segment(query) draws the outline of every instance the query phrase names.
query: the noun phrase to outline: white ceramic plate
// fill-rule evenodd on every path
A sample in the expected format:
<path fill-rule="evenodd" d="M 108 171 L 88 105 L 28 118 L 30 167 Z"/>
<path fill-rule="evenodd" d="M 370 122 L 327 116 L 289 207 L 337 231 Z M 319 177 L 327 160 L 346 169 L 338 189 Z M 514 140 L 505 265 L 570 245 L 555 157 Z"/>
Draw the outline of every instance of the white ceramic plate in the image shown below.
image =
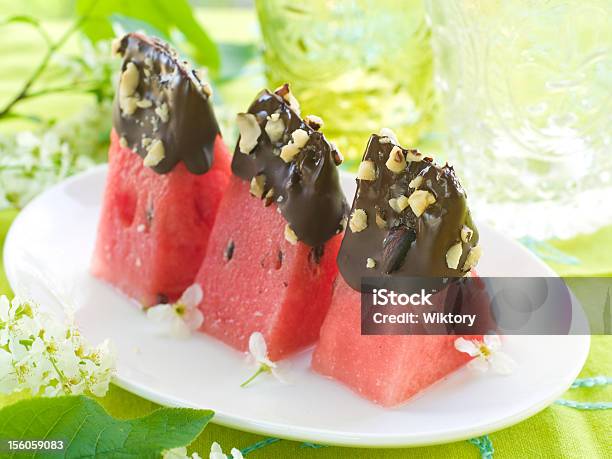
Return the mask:
<path fill-rule="evenodd" d="M 8 278 L 16 293 L 33 298 L 57 314 L 62 314 L 57 298 L 75 308 L 77 324 L 89 341 L 96 343 L 109 337 L 118 352 L 116 384 L 139 395 L 164 405 L 210 408 L 216 412 L 215 423 L 272 436 L 328 444 L 379 447 L 411 446 L 448 442 L 486 434 L 518 422 L 542 410 L 565 391 L 578 374 L 586 359 L 590 341 L 588 336 L 507 337 L 504 348 L 520 365 L 511 376 L 480 375 L 463 368 L 399 409 L 383 409 L 360 398 L 344 387 L 309 371 L 310 350 L 282 364 L 292 384 L 282 384 L 265 375 L 245 390 L 238 386 L 254 371 L 243 355 L 204 335 L 194 336 L 186 340 L 164 337 L 128 299 L 109 286 L 91 277 L 88 272 L 95 236 L 106 172 L 103 166 L 71 179 L 51 189 L 36 199 L 19 214 L 7 237 L 4 256 Z M 516 243 L 481 224 L 479 228 L 485 255 L 478 266 L 481 276 L 547 276 L 554 275 L 545 265 Z M 348 195 L 352 197 L 355 182 L 346 175 L 343 179 Z"/>

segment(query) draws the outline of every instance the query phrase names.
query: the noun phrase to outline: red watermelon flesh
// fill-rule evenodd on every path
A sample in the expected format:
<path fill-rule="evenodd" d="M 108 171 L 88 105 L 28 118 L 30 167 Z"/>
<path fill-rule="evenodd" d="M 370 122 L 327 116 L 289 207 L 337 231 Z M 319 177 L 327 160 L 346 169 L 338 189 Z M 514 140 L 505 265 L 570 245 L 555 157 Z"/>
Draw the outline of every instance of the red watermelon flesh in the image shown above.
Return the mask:
<path fill-rule="evenodd" d="M 172 171 L 166 174 L 159 174 L 144 165 L 141 157 L 130 149 L 122 147 L 117 134 L 113 129 L 109 154 L 109 168 L 96 245 L 91 270 L 95 276 L 112 284 L 144 305 L 177 300 L 185 289 L 192 284 L 206 250 L 208 239 L 214 223 L 217 209 L 230 175 L 230 157 L 219 135 L 215 141 L 213 166 L 207 173 L 199 175 L 189 172 L 183 162 L 179 162 Z"/>
<path fill-rule="evenodd" d="M 467 354 L 457 351 L 453 345 L 458 336 L 438 335 L 361 335 L 361 294 L 350 287 L 339 275 L 335 287 L 331 306 L 320 333 L 320 339 L 313 355 L 312 367 L 316 372 L 342 382 L 363 397 L 385 407 L 397 406 L 464 365 L 471 359 Z M 471 339 L 480 339 L 474 335 Z"/>
<path fill-rule="evenodd" d="M 196 279 L 203 286 L 204 296 L 200 308 L 204 316 L 203 331 L 241 351 L 247 351 L 250 334 L 257 331 L 262 333 L 267 343 L 270 358 L 277 361 L 315 342 L 331 300 L 333 281 L 337 273 L 336 257 L 343 234 L 336 235 L 326 242 L 322 250 L 313 248 L 301 242 L 293 245 L 285 239 L 284 230 L 287 223 L 273 203 L 266 207 L 261 200 L 252 196 L 249 191 L 249 183 L 233 175 L 220 206 L 216 223 L 210 238 L 206 256 Z"/>

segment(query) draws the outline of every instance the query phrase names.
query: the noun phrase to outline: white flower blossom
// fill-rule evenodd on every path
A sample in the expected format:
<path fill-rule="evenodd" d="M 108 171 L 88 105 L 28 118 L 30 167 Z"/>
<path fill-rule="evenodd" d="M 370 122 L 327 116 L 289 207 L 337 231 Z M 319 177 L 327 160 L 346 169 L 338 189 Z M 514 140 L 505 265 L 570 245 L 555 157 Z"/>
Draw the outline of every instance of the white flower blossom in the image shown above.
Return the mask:
<path fill-rule="evenodd" d="M 12 393 L 18 385 L 17 376 L 13 366 L 13 361 L 12 357 L 10 353 L 4 349 L 0 347 L 0 393 L 5 394 Z"/>
<path fill-rule="evenodd" d="M 231 458 L 224 454 L 221 447 L 217 442 L 213 442 L 211 446 L 210 454 L 209 455 L 209 459 L 244 459 L 243 455 L 240 450 L 236 448 L 232 448 L 231 453 Z"/>
<path fill-rule="evenodd" d="M 467 340 L 461 337 L 455 340 L 455 348 L 461 352 L 463 352 L 475 358 L 468 363 L 468 367 L 480 371 L 485 372 L 490 368 L 493 372 L 504 375 L 512 373 L 516 367 L 516 362 L 506 354 L 500 350 L 501 346 L 501 340 L 497 334 L 487 334 L 482 341 L 478 340 Z"/>
<path fill-rule="evenodd" d="M 7 322 L 12 319 L 14 315 L 14 311 L 12 311 L 12 306 L 10 302 L 6 296 L 2 296 L 0 299 L 0 323 Z"/>
<path fill-rule="evenodd" d="M 269 359 L 267 349 L 267 345 L 265 341 L 263 334 L 259 332 L 253 332 L 249 339 L 249 352 L 251 356 L 255 361 L 257 363 L 261 365 L 266 365 L 272 368 L 276 367 L 276 364 Z"/>
<path fill-rule="evenodd" d="M 255 363 L 258 367 L 254 374 L 251 377 L 241 384 L 241 387 L 246 387 L 262 373 L 270 373 L 278 380 L 282 382 L 286 382 L 278 370 L 277 364 L 269 359 L 268 355 L 267 346 L 263 334 L 259 332 L 253 332 L 249 338 L 249 356 Z"/>
<path fill-rule="evenodd" d="M 194 452 L 191 456 L 187 454 L 187 450 L 186 447 L 181 447 L 168 450 L 163 452 L 162 458 L 165 459 L 201 459 L 198 453 Z"/>
<path fill-rule="evenodd" d="M 67 177 L 103 161 L 106 157 L 108 132 L 111 126 L 112 102 L 118 73 L 117 58 L 110 55 L 110 40 L 100 40 L 95 45 L 83 38 L 81 51 L 78 55 L 57 50 L 52 53 L 51 59 L 66 77 L 66 85 L 60 91 L 73 88 L 70 93 L 96 93 L 96 101 L 86 105 L 82 111 L 66 119 L 57 119 L 57 114 L 52 110 L 47 114 L 36 116 L 37 126 L 34 131 L 22 131 L 14 133 L 0 133 L 0 208 L 21 208 L 32 198 L 50 186 Z M 57 93 L 51 85 L 43 85 L 30 92 Z M 18 114 L 12 111 L 9 115 Z"/>
<path fill-rule="evenodd" d="M 76 155 L 67 142 L 61 139 L 57 133 L 48 129 L 39 136 L 27 131 L 18 133 L 14 138 L 6 137 L 0 137 L 0 208 L 8 206 L 23 207 L 29 200 L 49 186 L 79 170 L 75 168 L 76 162 Z"/>
<path fill-rule="evenodd" d="M 244 457 L 240 450 L 236 448 L 232 448 L 229 458 L 223 451 L 218 442 L 212 442 L 211 449 L 209 455 L 209 459 L 244 459 Z M 196 452 L 189 455 L 186 447 L 180 447 L 167 450 L 162 453 L 162 459 L 202 459 L 200 455 Z"/>
<path fill-rule="evenodd" d="M 106 394 L 114 368 L 115 357 L 107 342 L 96 348 L 91 347 L 81 336 L 73 323 L 61 325 L 50 316 L 39 311 L 35 304 L 16 298 L 11 302 L 4 296 L 0 296 L 0 393 L 6 394 L 27 390 L 34 396 L 38 395 L 49 396 L 89 393 L 100 396 Z"/>
<path fill-rule="evenodd" d="M 167 327 L 169 334 L 179 337 L 188 337 L 192 331 L 199 329 L 204 320 L 203 314 L 198 307 L 203 297 L 203 292 L 201 286 L 196 283 L 186 289 L 179 300 L 173 304 L 160 304 L 147 308 L 146 312 L 148 318 L 155 322 L 163 324 Z"/>

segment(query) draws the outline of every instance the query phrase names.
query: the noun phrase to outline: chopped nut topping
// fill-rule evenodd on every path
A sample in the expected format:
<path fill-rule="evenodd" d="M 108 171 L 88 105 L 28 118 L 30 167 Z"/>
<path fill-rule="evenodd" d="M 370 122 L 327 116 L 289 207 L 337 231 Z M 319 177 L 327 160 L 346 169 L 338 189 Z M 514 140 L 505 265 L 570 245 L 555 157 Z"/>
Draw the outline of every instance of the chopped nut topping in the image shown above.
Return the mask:
<path fill-rule="evenodd" d="M 282 138 L 285 128 L 284 123 L 279 113 L 275 113 L 267 116 L 267 122 L 265 126 L 265 131 L 269 138 L 272 143 L 276 143 Z"/>
<path fill-rule="evenodd" d="M 121 148 L 126 148 L 128 147 L 128 143 L 126 138 L 122 136 L 123 137 L 120 137 L 119 143 Z"/>
<path fill-rule="evenodd" d="M 284 232 L 285 239 L 290 243 L 293 245 L 297 244 L 298 240 L 297 236 L 289 224 L 286 224 Z"/>
<path fill-rule="evenodd" d="M 135 97 L 129 96 L 131 97 L 120 98 L 119 103 L 121 111 L 126 115 L 131 115 L 135 113 L 138 107 L 137 106 L 138 99 Z"/>
<path fill-rule="evenodd" d="M 366 268 L 371 269 L 375 268 L 376 267 L 376 263 L 374 259 L 370 258 L 367 258 L 366 263 Z"/>
<path fill-rule="evenodd" d="M 344 160 L 343 156 L 338 149 L 336 145 L 332 142 L 330 142 L 330 143 L 332 150 L 333 159 L 336 166 L 337 166 L 341 165 Z"/>
<path fill-rule="evenodd" d="M 309 138 L 309 134 L 304 130 L 300 129 L 296 129 L 292 134 L 292 138 L 294 143 L 298 145 L 299 148 L 302 148 L 307 142 Z"/>
<path fill-rule="evenodd" d="M 284 100 L 294 112 L 298 115 L 300 115 L 300 107 L 299 103 L 292 93 L 288 84 L 286 83 L 281 86 L 275 90 L 275 94 L 281 96 Z"/>
<path fill-rule="evenodd" d="M 304 118 L 304 122 L 311 128 L 315 131 L 317 131 L 322 128 L 324 124 L 323 120 L 319 116 L 313 115 L 308 115 Z"/>
<path fill-rule="evenodd" d="M 387 227 L 387 223 L 385 219 L 383 219 L 381 215 L 377 212 L 376 215 L 375 220 L 377 225 L 380 229 L 384 229 Z"/>
<path fill-rule="evenodd" d="M 467 257 L 462 269 L 464 271 L 468 271 L 476 266 L 482 254 L 482 249 L 480 245 L 472 247 Z"/>
<path fill-rule="evenodd" d="M 280 157 L 286 162 L 291 162 L 308 141 L 309 135 L 305 130 L 301 129 L 297 129 L 291 134 L 292 140 L 281 149 Z"/>
<path fill-rule="evenodd" d="M 163 143 L 161 140 L 155 140 L 150 146 L 147 151 L 147 154 L 143 160 L 143 164 L 148 167 L 154 167 L 160 163 L 164 159 L 165 155 L 165 151 Z"/>
<path fill-rule="evenodd" d="M 262 173 L 252 178 L 250 185 L 250 193 L 254 196 L 259 198 L 263 198 L 264 189 L 266 178 Z"/>
<path fill-rule="evenodd" d="M 472 238 L 473 234 L 473 230 L 468 227 L 464 225 L 461 230 L 461 240 L 466 243 L 470 242 Z"/>
<path fill-rule="evenodd" d="M 418 189 L 421 185 L 423 181 L 423 177 L 419 175 L 420 176 L 417 176 L 410 182 L 408 186 L 411 188 L 416 189 Z"/>
<path fill-rule="evenodd" d="M 139 74 L 138 69 L 134 63 L 128 62 L 125 70 L 120 77 L 119 90 L 119 103 L 121 111 L 127 115 L 131 115 L 136 111 L 139 98 L 136 92 L 139 82 Z"/>
<path fill-rule="evenodd" d="M 406 208 L 409 206 L 409 200 L 406 196 L 402 195 L 401 195 L 396 198 L 393 198 L 389 200 L 389 204 L 390 206 L 395 212 L 400 213 Z"/>
<path fill-rule="evenodd" d="M 167 104 L 164 102 L 157 107 L 156 106 L 155 112 L 162 122 L 163 123 L 164 123 L 168 122 L 169 118 L 169 113 Z"/>
<path fill-rule="evenodd" d="M 213 92 L 212 88 L 210 84 L 206 82 L 202 82 L 201 85 L 202 92 L 209 98 L 210 98 L 213 96 Z"/>
<path fill-rule="evenodd" d="M 349 226 L 352 232 L 356 233 L 362 231 L 367 228 L 367 215 L 364 209 L 356 209 L 352 214 L 349 222 Z"/>
<path fill-rule="evenodd" d="M 242 154 L 250 154 L 257 144 L 257 140 L 261 133 L 261 129 L 254 114 L 247 113 L 239 113 L 237 116 L 236 121 L 240 134 L 239 149 Z"/>
<path fill-rule="evenodd" d="M 408 199 L 408 202 L 412 210 L 417 217 L 420 217 L 429 205 L 433 204 L 436 201 L 434 196 L 431 192 L 424 190 L 415 190 Z"/>
<path fill-rule="evenodd" d="M 282 147 L 280 154 L 281 159 L 286 162 L 291 162 L 295 156 L 299 153 L 299 149 L 294 143 L 290 142 L 290 143 Z"/>
<path fill-rule="evenodd" d="M 146 99 L 140 99 L 142 100 L 137 100 L 136 105 L 139 108 L 148 108 L 152 106 L 152 102 L 150 100 Z"/>
<path fill-rule="evenodd" d="M 274 189 L 272 188 L 270 188 L 264 197 L 264 207 L 266 207 L 270 205 L 273 202 L 274 198 Z"/>
<path fill-rule="evenodd" d="M 407 154 L 406 156 L 409 161 L 419 162 L 420 161 L 424 158 L 422 154 L 417 150 L 408 150 Z"/>
<path fill-rule="evenodd" d="M 373 161 L 365 160 L 360 163 L 357 174 L 357 178 L 361 180 L 366 180 L 370 181 L 375 180 L 376 176 L 376 172 L 375 165 Z"/>
<path fill-rule="evenodd" d="M 446 255 L 446 260 L 447 266 L 451 269 L 457 269 L 459 264 L 460 259 L 462 254 L 462 245 L 460 241 L 449 248 Z"/>
<path fill-rule="evenodd" d="M 121 46 L 122 38 L 118 37 L 118 38 L 113 39 L 111 43 L 111 54 L 113 57 L 118 56 L 122 56 L 121 50 Z"/>
<path fill-rule="evenodd" d="M 394 146 L 391 151 L 388 159 L 385 164 L 389 170 L 395 173 L 400 173 L 404 171 L 407 163 L 401 148 L 397 146 Z"/>
<path fill-rule="evenodd" d="M 399 143 L 396 135 L 392 129 L 388 128 L 385 127 L 380 130 L 380 136 L 383 138 L 387 138 L 392 143 L 396 145 L 400 144 Z M 379 142 L 385 143 L 389 143 L 388 142 L 384 142 L 383 139 L 380 139 Z"/>

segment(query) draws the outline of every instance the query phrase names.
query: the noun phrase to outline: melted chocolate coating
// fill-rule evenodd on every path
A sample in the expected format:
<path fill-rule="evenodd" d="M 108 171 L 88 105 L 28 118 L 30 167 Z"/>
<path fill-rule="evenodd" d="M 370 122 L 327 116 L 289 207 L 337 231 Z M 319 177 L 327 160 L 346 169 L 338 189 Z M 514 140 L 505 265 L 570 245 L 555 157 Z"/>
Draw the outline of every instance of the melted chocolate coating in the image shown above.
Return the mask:
<path fill-rule="evenodd" d="M 424 158 L 420 161 L 408 161 L 407 166 L 403 172 L 396 174 L 387 168 L 385 164 L 394 145 L 390 142 L 380 142 L 384 137 L 372 135 L 363 158 L 374 163 L 376 170 L 375 180 L 357 180 L 357 189 L 351 211 L 362 209 L 367 213 L 367 227 L 360 232 L 346 231 L 337 260 L 342 277 L 354 290 L 361 290 L 361 280 L 365 277 L 391 276 L 428 277 L 455 279 L 464 275 L 462 268 L 471 248 L 477 245 L 479 237 L 467 206 L 466 195 L 451 166 L 438 167 L 430 158 Z M 409 206 L 399 214 L 389 206 L 389 200 L 402 195 L 409 197 L 414 190 L 408 184 L 418 176 L 422 176 L 422 181 L 418 189 L 430 191 L 436 199 L 435 203 L 429 205 L 421 216 L 417 217 Z M 474 231 L 469 242 L 462 242 L 463 251 L 457 269 L 448 268 L 446 257 L 448 248 L 461 241 L 461 231 L 464 225 Z M 377 265 L 373 268 L 366 268 L 366 258 L 372 258 Z M 376 213 L 387 222 L 382 229 L 376 221 Z M 402 149 L 403 155 L 410 151 Z M 414 150 L 409 150 L 414 154 L 419 154 Z"/>
<path fill-rule="evenodd" d="M 280 95 L 263 90 L 249 108 L 248 113 L 255 115 L 261 131 L 257 144 L 249 154 L 242 153 L 237 143 L 232 162 L 232 170 L 235 175 L 247 181 L 258 175 L 265 175 L 264 198 L 271 188 L 273 192 L 272 199 L 276 202 L 282 215 L 296 234 L 299 240 L 313 247 L 324 244 L 328 239 L 342 231 L 342 222 L 345 217 L 348 207 L 341 188 L 336 164 L 339 153 L 325 138 L 322 133 L 315 131 L 300 118 Z M 302 129 L 310 135 L 308 141 L 291 162 L 287 163 L 279 157 L 281 148 L 289 142 L 291 135 L 296 129 Z M 279 140 L 273 144 L 265 130 L 268 115 L 279 113 L 284 125 L 284 131 Z"/>
<path fill-rule="evenodd" d="M 120 40 L 118 51 L 124 58 L 122 72 L 126 70 L 128 63 L 132 63 L 138 68 L 139 78 L 136 94 L 142 100 L 149 100 L 153 104 L 149 107 L 139 108 L 131 115 L 122 112 L 119 100 L 119 89 L 116 94 L 113 111 L 113 125 L 118 135 L 126 139 L 129 147 L 143 158 L 148 154 L 145 146 L 142 139 L 162 140 L 166 156 L 156 165 L 151 168 L 161 175 L 170 172 L 179 161 L 183 161 L 190 172 L 201 175 L 212 167 L 214 144 L 219 128 L 207 95 L 204 91 L 203 84 L 194 71 L 189 68 L 186 62 L 181 62 L 176 52 L 161 40 L 136 33 L 129 33 Z M 167 106 L 168 118 L 165 123 L 156 111 L 164 102 Z"/>

